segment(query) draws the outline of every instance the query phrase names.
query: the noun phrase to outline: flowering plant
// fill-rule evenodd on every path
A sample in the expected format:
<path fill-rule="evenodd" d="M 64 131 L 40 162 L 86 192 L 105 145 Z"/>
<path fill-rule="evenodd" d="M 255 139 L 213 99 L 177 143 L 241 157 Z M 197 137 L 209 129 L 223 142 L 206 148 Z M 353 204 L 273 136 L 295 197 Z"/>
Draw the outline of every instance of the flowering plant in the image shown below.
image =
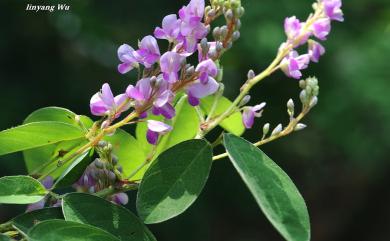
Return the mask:
<path fill-rule="evenodd" d="M 15 204 L 28 204 L 26 213 L 0 225 L 0 240 L 157 240 L 144 224 L 160 223 L 181 214 L 196 200 L 206 183 L 213 161 L 229 158 L 267 218 L 281 235 L 288 241 L 310 240 L 310 226 L 308 212 L 304 200 L 288 175 L 257 147 L 307 127 L 301 121 L 317 103 L 319 91 L 318 80 L 314 77 L 302 78 L 302 71 L 307 68 L 310 62 L 318 62 L 326 50 L 320 42 L 326 40 L 331 28 L 331 21 L 343 21 L 340 0 L 319 0 L 313 4 L 314 12 L 303 22 L 293 16 L 285 19 L 284 28 L 287 38 L 279 47 L 276 57 L 266 69 L 258 74 L 250 70 L 236 98 L 232 101 L 223 96 L 224 92 L 222 57 L 240 37 L 241 19 L 244 13 L 240 0 L 211 0 L 207 7 L 204 0 L 191 0 L 188 5 L 182 7 L 177 14 L 167 15 L 153 33 L 141 39 L 137 49 L 123 43 L 118 49 L 118 72 L 124 75 L 131 71 L 138 71 L 137 82 L 128 85 L 124 93 L 115 96 L 107 82 L 90 100 L 91 114 L 100 118 L 96 121 L 63 108 L 53 107 L 42 108 L 29 115 L 22 125 L 0 132 L 0 155 L 23 151 L 29 176 L 8 176 L 0 178 L 0 203 Z M 266 106 L 264 102 L 249 107 L 251 88 L 279 69 L 288 77 L 299 80 L 301 109 L 298 114 L 293 99 L 287 101 L 288 124 L 284 127 L 280 123 L 273 128 L 266 122 L 257 142 L 251 143 L 240 137 L 246 129 L 251 129 L 256 119 L 260 117 Z M 128 204 L 128 191 L 137 191 L 137 216 L 122 206 Z M 209 133 L 219 126 L 223 129 L 217 139 L 211 140 Z M 123 129 L 129 125 L 135 125 L 135 137 Z M 211 27 L 219 17 L 225 20 L 225 25 Z M 227 152 L 217 154 L 214 147 L 222 145 Z M 166 52 L 161 51 L 160 45 L 166 43 L 168 47 Z"/>

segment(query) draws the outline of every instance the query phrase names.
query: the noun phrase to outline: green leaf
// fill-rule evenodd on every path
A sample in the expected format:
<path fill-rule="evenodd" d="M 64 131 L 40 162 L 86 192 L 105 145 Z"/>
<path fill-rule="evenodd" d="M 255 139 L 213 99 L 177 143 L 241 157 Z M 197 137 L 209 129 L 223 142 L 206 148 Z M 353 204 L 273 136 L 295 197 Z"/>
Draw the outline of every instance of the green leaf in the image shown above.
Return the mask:
<path fill-rule="evenodd" d="M 6 176 L 0 178 L 0 203 L 17 204 L 25 204 L 34 203 L 40 201 L 47 193 L 47 191 L 40 182 L 31 177 L 27 176 Z"/>
<path fill-rule="evenodd" d="M 89 225 L 61 220 L 48 220 L 40 223 L 32 228 L 27 235 L 29 241 L 93 241 L 120 241 L 119 239 L 107 232 L 103 230 Z M 90 210 L 93 211 L 98 211 L 96 210 Z"/>
<path fill-rule="evenodd" d="M 82 193 L 72 193 L 65 196 L 63 200 L 63 211 L 65 220 L 88 224 L 102 229 L 116 236 L 123 241 L 152 241 L 156 240 L 149 230 L 147 228 L 135 215 L 125 208 L 93 195 Z M 90 211 L 92 210 L 99 210 L 97 211 Z"/>
<path fill-rule="evenodd" d="M 35 122 L 23 125 L 0 132 L 0 155 L 11 153 L 51 144 L 66 140 L 71 140 L 79 138 L 84 135 L 81 129 L 65 123 L 59 122 L 54 122 L 48 121 L 46 122 Z"/>
<path fill-rule="evenodd" d="M 8 236 L 1 234 L 0 235 L 0 241 L 11 241 L 11 240 Z"/>
<path fill-rule="evenodd" d="M 79 124 L 76 120 L 76 114 L 69 110 L 64 108 L 56 107 L 46 107 L 37 110 L 32 113 L 25 119 L 24 124 L 31 123 L 31 122 L 52 121 L 61 122 L 73 125 L 78 127 L 80 125 Z M 93 122 L 91 119 L 85 116 L 79 116 L 81 122 L 86 128 L 90 128 L 92 126 Z"/>
<path fill-rule="evenodd" d="M 233 164 L 256 200 L 262 211 L 273 225 L 287 241 L 305 241 L 310 240 L 310 227 L 308 211 L 304 200 L 294 184 L 287 174 L 263 152 L 252 144 L 241 138 L 230 134 L 224 134 L 224 142 L 226 149 Z"/>
<path fill-rule="evenodd" d="M 236 112 L 228 118 L 221 122 L 220 125 L 222 128 L 229 132 L 239 136 L 243 134 L 245 130 L 245 127 L 242 122 L 242 115 L 240 112 Z M 219 100 L 217 106 L 213 115 L 211 116 L 214 117 L 220 115 L 225 111 L 231 106 L 232 102 L 225 97 L 222 96 Z M 204 98 L 203 98 L 200 105 L 203 111 L 207 112 L 208 114 L 211 110 L 212 106 L 213 105 L 215 96 L 209 96 Z"/>
<path fill-rule="evenodd" d="M 92 161 L 91 156 L 93 155 L 93 151 L 87 151 L 85 152 L 79 156 L 67 166 L 66 170 L 62 172 L 61 176 L 59 177 L 54 185 L 57 188 L 69 186 L 75 183 L 82 175 L 87 167 Z"/>
<path fill-rule="evenodd" d="M 145 161 L 146 155 L 140 143 L 131 135 L 123 130 L 118 129 L 113 136 L 108 136 L 103 139 L 110 142 L 113 146 L 113 152 L 119 159 L 119 164 L 122 166 L 124 175 L 127 176 L 131 173 Z M 131 180 L 137 180 L 141 179 L 143 175 L 147 168 L 142 168 Z"/>
<path fill-rule="evenodd" d="M 59 152 L 64 152 L 70 150 L 72 146 L 74 147 L 80 144 L 86 138 L 82 138 L 75 140 L 62 142 L 31 149 L 23 151 L 26 166 L 29 173 L 33 172 L 37 168 L 43 164 L 57 157 Z M 79 123 L 76 122 L 76 114 L 69 110 L 63 108 L 55 107 L 47 107 L 35 111 L 31 114 L 25 119 L 24 124 L 35 122 L 50 121 L 61 122 L 69 124 L 79 128 Z M 91 119 L 85 116 L 79 116 L 81 122 L 85 128 L 90 128 L 94 122 Z"/>
<path fill-rule="evenodd" d="M 157 146 L 156 156 L 167 149 L 181 142 L 192 139 L 196 136 L 198 129 L 200 124 L 198 116 L 195 109 L 188 103 L 187 96 L 183 95 L 175 104 L 176 116 L 172 120 L 167 122 L 174 129 L 161 137 Z M 147 126 L 147 122 L 141 122 L 137 124 L 136 134 L 137 138 L 143 147 L 146 154 L 149 154 L 152 149 L 153 145 L 149 144 L 146 138 Z M 160 116 L 152 116 L 148 119 L 163 121 L 163 118 Z"/>
<path fill-rule="evenodd" d="M 169 132 L 161 138 L 157 147 L 157 155 L 162 152 L 175 145 L 181 142 L 195 138 L 199 128 L 200 123 L 199 118 L 196 112 L 195 108 L 188 103 L 187 96 L 183 96 L 178 101 L 175 106 L 176 111 L 176 115 L 169 124 L 174 128 Z"/>
<path fill-rule="evenodd" d="M 211 168 L 212 160 L 212 150 L 210 145 L 204 140 L 190 140 L 181 143 L 169 149 L 161 154 L 152 164 L 145 174 L 140 185 L 136 202 L 138 214 L 145 223 L 156 223 L 164 221 L 176 216 L 185 211 L 195 200 L 201 192 L 207 180 Z"/>
<path fill-rule="evenodd" d="M 62 219 L 63 217 L 61 208 L 44 208 L 42 209 L 36 210 L 22 214 L 16 217 L 12 220 L 13 226 L 26 235 L 30 229 L 35 225 L 43 221 L 53 219 Z"/>

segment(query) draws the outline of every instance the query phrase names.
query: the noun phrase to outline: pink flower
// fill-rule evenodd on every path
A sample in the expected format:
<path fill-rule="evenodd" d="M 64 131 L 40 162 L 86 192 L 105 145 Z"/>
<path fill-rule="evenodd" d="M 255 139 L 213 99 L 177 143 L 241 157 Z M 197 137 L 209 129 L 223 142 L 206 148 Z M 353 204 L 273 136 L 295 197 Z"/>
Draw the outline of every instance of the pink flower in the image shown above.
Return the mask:
<path fill-rule="evenodd" d="M 109 84 L 105 83 L 102 87 L 102 90 L 91 97 L 90 104 L 91 113 L 94 115 L 98 116 L 111 115 L 115 114 L 116 119 L 122 112 L 123 112 L 130 108 L 128 107 L 130 106 L 122 106 L 125 101 L 127 100 L 127 96 L 125 94 L 121 94 L 114 97 L 109 85 Z M 117 108 L 122 107 L 119 109 Z"/>
<path fill-rule="evenodd" d="M 261 117 L 263 110 L 266 104 L 265 102 L 264 102 L 260 104 L 252 107 L 251 106 L 245 107 L 244 108 L 242 117 L 243 123 L 247 129 L 249 129 L 253 127 L 255 117 Z"/>
<path fill-rule="evenodd" d="M 158 138 L 160 134 L 164 134 L 172 130 L 172 127 L 162 122 L 154 120 L 148 120 L 147 123 L 148 130 L 147 133 L 147 139 L 150 144 L 155 145 L 157 144 Z"/>
<path fill-rule="evenodd" d="M 289 77 L 295 78 L 296 79 L 300 79 L 302 76 L 302 72 L 301 74 L 300 70 L 307 68 L 308 65 L 310 61 L 310 55 L 308 54 L 300 55 L 295 51 L 291 51 L 281 62 L 281 68 L 284 73 Z"/>

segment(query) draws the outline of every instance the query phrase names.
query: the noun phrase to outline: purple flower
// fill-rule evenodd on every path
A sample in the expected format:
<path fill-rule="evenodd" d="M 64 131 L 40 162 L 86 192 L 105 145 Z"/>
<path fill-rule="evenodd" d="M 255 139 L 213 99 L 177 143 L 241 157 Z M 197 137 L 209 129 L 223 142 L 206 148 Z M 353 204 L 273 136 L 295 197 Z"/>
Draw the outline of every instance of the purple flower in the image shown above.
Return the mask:
<path fill-rule="evenodd" d="M 123 63 L 118 65 L 118 71 L 122 74 L 124 74 L 132 70 L 133 68 L 138 67 L 138 63 L 135 57 L 134 56 L 134 49 L 130 46 L 126 44 L 122 44 L 118 49 L 118 56 L 119 60 Z"/>
<path fill-rule="evenodd" d="M 175 83 L 178 79 L 178 71 L 180 71 L 183 62 L 185 58 L 181 55 L 175 52 L 169 51 L 162 55 L 160 59 L 160 65 L 161 71 L 163 74 L 163 78 L 170 83 Z"/>
<path fill-rule="evenodd" d="M 115 118 L 119 117 L 120 113 L 127 110 L 130 106 L 123 106 L 124 102 L 127 100 L 127 96 L 125 94 L 121 94 L 115 97 L 114 97 L 109 85 L 109 84 L 105 83 L 102 87 L 102 90 L 91 97 L 90 104 L 91 113 L 96 116 L 113 115 L 115 114 Z M 118 107 L 122 107 L 119 110 Z"/>
<path fill-rule="evenodd" d="M 169 42 L 173 42 L 176 40 L 180 33 L 180 29 L 181 21 L 177 19 L 177 18 L 176 14 L 172 14 L 165 17 L 164 18 L 162 22 L 162 28 L 158 27 L 156 28 L 154 32 L 154 36 L 159 39 L 165 39 L 169 41 Z"/>
<path fill-rule="evenodd" d="M 342 1 L 340 0 L 322 0 L 324 7 L 325 14 L 332 20 L 340 21 L 340 22 L 344 21 L 343 14 L 342 9 L 341 11 Z"/>
<path fill-rule="evenodd" d="M 321 40 L 326 40 L 327 35 L 329 34 L 331 29 L 330 20 L 327 18 L 322 18 L 313 23 L 312 28 L 314 36 Z"/>
<path fill-rule="evenodd" d="M 157 62 L 160 56 L 160 51 L 157 42 L 157 40 L 152 36 L 149 35 L 144 37 L 141 41 L 139 45 L 139 50 L 138 50 L 133 53 L 138 62 L 142 63 L 146 68 L 150 68 L 153 64 Z"/>
<path fill-rule="evenodd" d="M 150 78 L 145 78 L 138 81 L 135 87 L 133 85 L 129 85 L 126 91 L 127 96 L 132 99 L 136 100 L 136 106 L 140 107 L 152 100 L 153 107 L 152 109 L 155 114 L 160 114 L 169 119 L 175 116 L 175 111 L 170 102 L 172 101 L 173 95 L 171 91 L 167 82 L 160 76 L 157 78 L 154 77 Z"/>
<path fill-rule="evenodd" d="M 191 0 L 189 4 L 187 6 L 183 6 L 181 10 L 179 12 L 179 16 L 182 21 L 181 31 L 184 36 L 187 36 L 200 23 L 202 19 L 204 14 L 205 4 L 204 0 Z"/>
<path fill-rule="evenodd" d="M 191 0 L 187 6 L 183 6 L 179 12 L 179 16 L 181 20 L 181 24 L 180 31 L 181 35 L 179 36 L 179 40 L 182 44 L 182 45 L 186 50 L 186 52 L 191 53 L 195 52 L 198 41 L 206 36 L 208 32 L 208 30 L 205 25 L 201 22 L 204 14 L 205 4 L 204 0 Z"/>
<path fill-rule="evenodd" d="M 200 99 L 215 93 L 218 90 L 219 86 L 218 82 L 213 78 L 209 77 L 208 81 L 205 83 L 203 83 L 199 80 L 195 81 L 187 90 L 188 98 L 189 103 L 193 106 L 195 106 L 199 105 L 200 101 L 198 100 Z"/>
<path fill-rule="evenodd" d="M 164 134 L 172 130 L 172 127 L 162 122 L 154 120 L 148 120 L 147 123 L 148 130 L 147 133 L 147 139 L 150 144 L 155 145 L 157 144 L 158 138 L 160 134 Z"/>
<path fill-rule="evenodd" d="M 26 212 L 30 212 L 36 210 L 44 208 L 47 199 L 45 196 L 43 199 L 35 203 L 29 204 L 27 207 Z M 54 181 L 52 176 L 48 176 L 41 181 L 41 182 L 44 187 L 48 190 L 52 188 Z"/>
<path fill-rule="evenodd" d="M 110 198 L 113 203 L 120 205 L 126 205 L 128 203 L 129 199 L 127 194 L 122 192 L 121 193 L 117 193 L 111 196 L 111 198 Z"/>
<path fill-rule="evenodd" d="M 310 56 L 311 61 L 316 62 L 316 64 L 319 60 L 320 56 L 322 56 L 325 52 L 325 48 L 319 43 L 313 40 L 309 40 L 308 43 L 308 52 Z"/>
<path fill-rule="evenodd" d="M 302 28 L 302 25 L 299 19 L 298 19 L 294 16 L 290 17 L 287 17 L 284 22 L 284 29 L 288 39 L 292 40 L 299 36 L 300 33 Z"/>
<path fill-rule="evenodd" d="M 199 74 L 199 78 L 201 82 L 201 83 L 206 84 L 211 76 L 212 77 L 216 77 L 218 73 L 218 70 L 216 64 L 210 58 L 199 63 L 196 68 L 196 72 L 200 73 Z"/>
<path fill-rule="evenodd" d="M 310 56 L 309 54 L 299 55 L 296 51 L 292 51 L 282 60 L 281 64 L 281 68 L 284 73 L 289 77 L 291 77 L 297 79 L 301 78 L 302 74 L 300 70 L 307 68 L 308 65 L 310 61 Z"/>
<path fill-rule="evenodd" d="M 244 108 L 242 117 L 243 123 L 247 129 L 249 129 L 253 127 L 255 117 L 261 117 L 263 110 L 266 104 L 265 102 L 264 102 L 260 104 L 252 107 L 251 106 L 245 107 Z"/>

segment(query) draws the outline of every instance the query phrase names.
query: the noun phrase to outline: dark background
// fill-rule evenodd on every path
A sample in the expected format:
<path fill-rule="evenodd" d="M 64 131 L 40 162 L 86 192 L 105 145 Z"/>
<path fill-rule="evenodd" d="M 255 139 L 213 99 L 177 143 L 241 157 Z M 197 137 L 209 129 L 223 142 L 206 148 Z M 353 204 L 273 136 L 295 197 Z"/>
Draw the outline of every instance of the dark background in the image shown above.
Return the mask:
<path fill-rule="evenodd" d="M 304 76 L 315 75 L 319 78 L 321 91 L 318 105 L 304 122 L 310 126 L 306 130 L 262 147 L 293 179 L 305 198 L 310 211 L 313 241 L 323 241 L 390 240 L 390 162 L 389 157 L 390 111 L 390 64 L 390 2 L 386 0 L 354 0 L 344 2 L 345 23 L 333 23 L 332 33 L 326 43 L 327 53 L 318 64 L 312 64 Z M 27 115 L 36 109 L 47 106 L 61 106 L 82 114 L 89 114 L 89 98 L 108 80 L 116 92 L 122 91 L 136 77 L 132 75 L 121 76 L 116 70 L 117 61 L 116 50 L 121 43 L 128 43 L 135 46 L 138 39 L 152 32 L 165 15 L 176 12 L 187 1 L 160 1 L 154 0 L 132 1 L 60 1 L 71 6 L 70 12 L 38 13 L 24 11 L 27 1 L 1 0 L 0 5 L 0 104 L 0 130 L 20 124 Z M 182 215 L 165 223 L 149 226 L 160 241 L 223 241 L 238 241 L 283 240 L 266 220 L 230 163 L 225 159 L 214 164 L 211 176 L 205 190 L 194 205 Z M 279 45 L 284 39 L 282 24 L 285 16 L 296 15 L 303 20 L 311 10 L 311 1 L 297 0 L 242 0 L 247 12 L 243 18 L 242 37 L 232 50 L 224 56 L 225 80 L 228 97 L 235 97 L 250 67 L 260 72 L 272 60 Z M 264 100 L 269 104 L 263 117 L 247 135 L 250 140 L 257 140 L 263 123 L 270 122 L 275 126 L 279 122 L 286 123 L 285 103 L 291 96 L 298 102 L 299 89 L 296 81 L 285 77 L 282 73 L 276 73 L 252 91 L 254 104 Z M 0 176 L 25 173 L 22 155 L 15 154 L 0 157 Z M 0 221 L 4 221 L 25 209 L 21 206 L 0 206 Z M 28 1 L 33 4 L 55 4 L 57 1 Z M 134 206 L 134 195 L 131 194 L 131 206 Z"/>

